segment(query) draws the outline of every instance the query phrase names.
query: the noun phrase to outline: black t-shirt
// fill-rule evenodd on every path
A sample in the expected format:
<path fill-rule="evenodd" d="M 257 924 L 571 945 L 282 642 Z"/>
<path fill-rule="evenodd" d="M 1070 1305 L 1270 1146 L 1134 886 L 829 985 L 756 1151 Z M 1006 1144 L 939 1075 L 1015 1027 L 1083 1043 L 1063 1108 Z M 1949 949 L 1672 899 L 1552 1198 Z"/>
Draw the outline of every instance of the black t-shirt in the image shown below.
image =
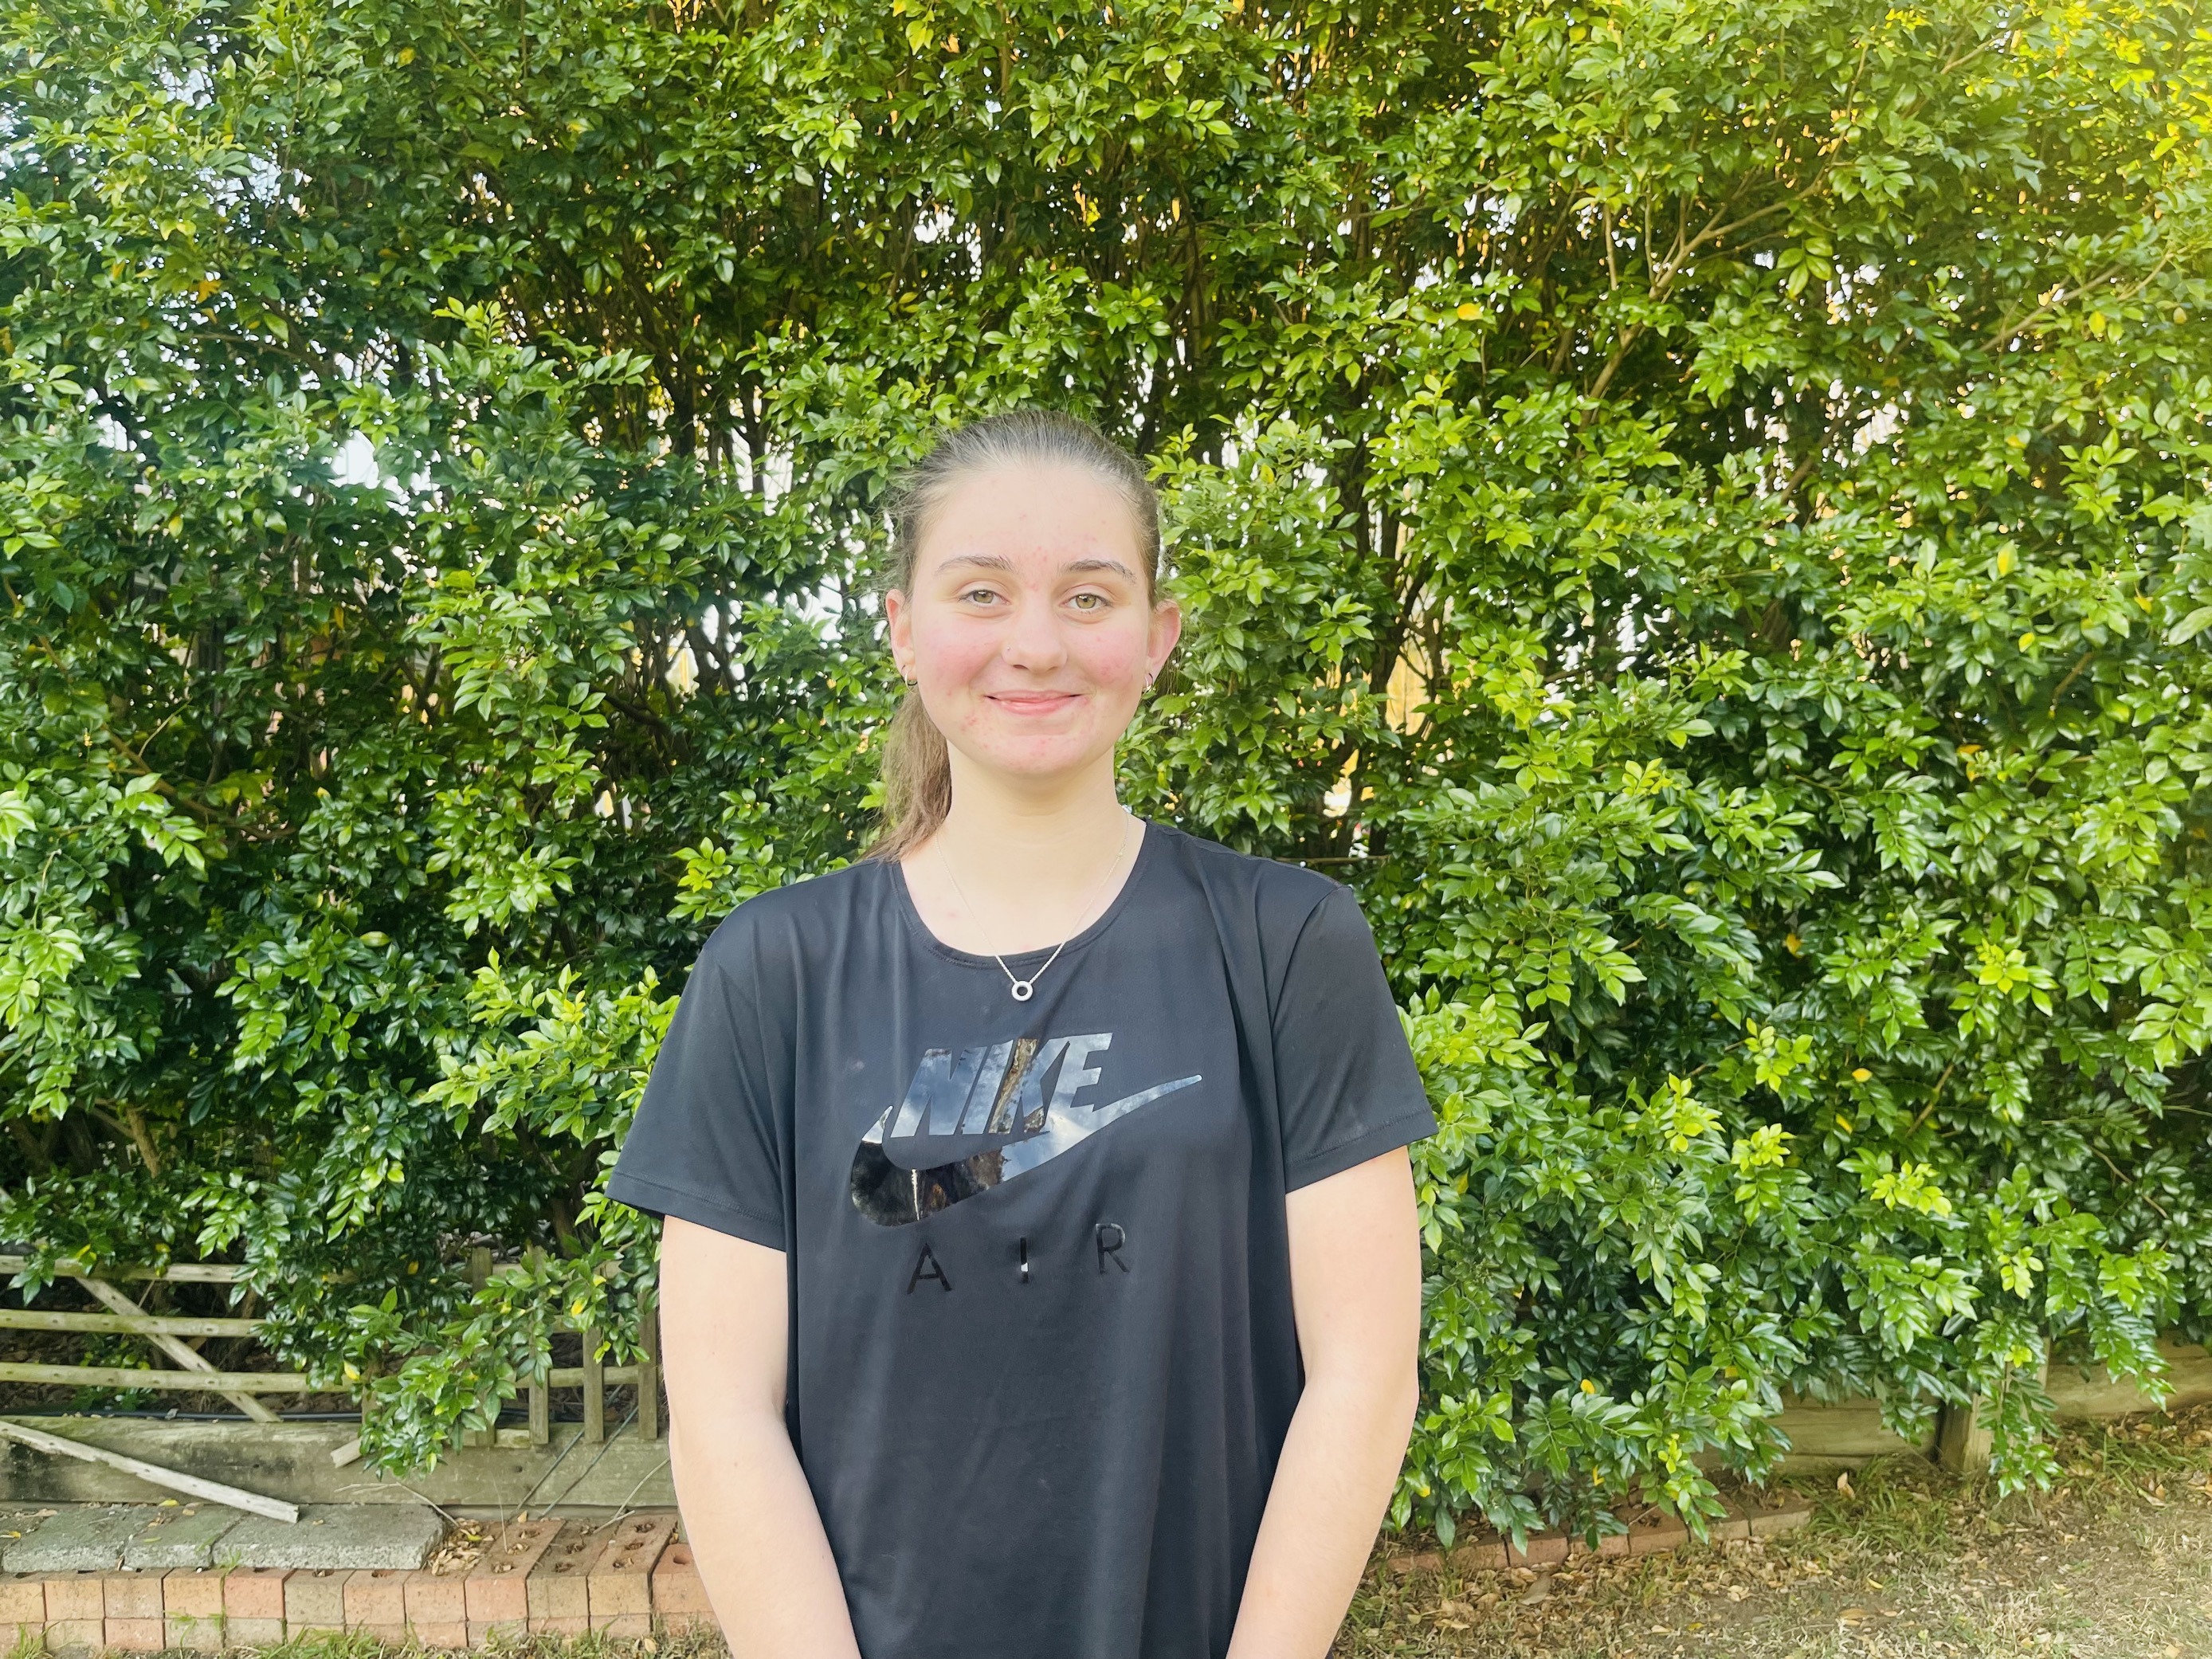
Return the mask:
<path fill-rule="evenodd" d="M 784 1250 L 791 1295 L 787 1422 L 834 1553 L 865 1659 L 1216 1659 L 1226 1650 L 1262 1510 L 1302 1382 L 1288 1261 L 1285 1194 L 1427 1134 L 1435 1126 L 1367 927 L 1349 890 L 1323 877 L 1149 824 L 1129 878 L 1101 920 L 1071 940 L 1023 1003 L 994 959 L 948 948 L 926 929 L 896 864 L 865 863 L 747 901 L 712 934 L 696 963 L 607 1190 L 615 1199 Z M 1034 973 L 1048 951 L 1008 957 L 1016 974 Z"/>

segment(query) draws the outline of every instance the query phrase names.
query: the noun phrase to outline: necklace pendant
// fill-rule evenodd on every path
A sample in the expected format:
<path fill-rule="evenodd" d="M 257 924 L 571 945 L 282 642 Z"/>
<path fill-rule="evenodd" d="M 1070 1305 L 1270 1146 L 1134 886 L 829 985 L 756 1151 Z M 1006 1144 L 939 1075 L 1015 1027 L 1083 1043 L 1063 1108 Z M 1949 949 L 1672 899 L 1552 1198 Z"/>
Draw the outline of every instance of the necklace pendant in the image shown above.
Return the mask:
<path fill-rule="evenodd" d="M 1034 990 L 1034 981 L 1023 981 L 1018 980 L 1012 982 L 1010 988 L 1012 998 L 1018 1002 L 1026 1002 L 1031 999 Z"/>

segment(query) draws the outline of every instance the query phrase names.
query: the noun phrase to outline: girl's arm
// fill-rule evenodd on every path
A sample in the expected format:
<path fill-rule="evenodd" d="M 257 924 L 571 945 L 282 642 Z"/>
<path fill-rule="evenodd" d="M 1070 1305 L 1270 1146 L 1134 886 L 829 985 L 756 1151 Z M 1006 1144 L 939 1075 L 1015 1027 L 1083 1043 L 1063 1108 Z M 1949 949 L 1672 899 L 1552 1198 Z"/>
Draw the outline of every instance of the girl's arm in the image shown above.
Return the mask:
<path fill-rule="evenodd" d="M 1230 1650 L 1230 1659 L 1321 1659 L 1328 1653 L 1364 1569 L 1402 1462 L 1417 1403 L 1421 1271 L 1415 1198 L 1407 1155 L 1401 1148 L 1293 1192 L 1287 1197 L 1293 1303 L 1305 1379 L 1263 1515 Z"/>
<path fill-rule="evenodd" d="M 708 1595 L 735 1659 L 860 1659 L 848 1607 L 816 1504 L 787 1434 L 783 1414 L 787 1365 L 787 1282 L 782 1253 L 672 1217 L 665 1221 L 659 1259 L 665 1373 L 669 1396 L 672 1468 L 685 1528 Z"/>

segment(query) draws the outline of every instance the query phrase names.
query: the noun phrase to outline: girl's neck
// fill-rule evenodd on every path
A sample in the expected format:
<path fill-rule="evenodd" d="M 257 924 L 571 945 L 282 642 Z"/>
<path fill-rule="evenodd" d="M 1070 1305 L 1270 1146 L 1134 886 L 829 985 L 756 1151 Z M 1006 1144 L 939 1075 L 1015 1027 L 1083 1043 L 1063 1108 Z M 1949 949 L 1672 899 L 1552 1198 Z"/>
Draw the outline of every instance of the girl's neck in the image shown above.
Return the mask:
<path fill-rule="evenodd" d="M 967 765 L 955 751 L 952 805 L 943 825 L 902 860 L 910 895 L 927 927 L 945 944 L 973 952 L 1005 954 L 1051 946 L 1087 927 L 1112 903 L 1133 860 L 1141 830 L 1116 799 L 1110 755 L 1077 777 L 1039 781 L 1006 780 Z"/>

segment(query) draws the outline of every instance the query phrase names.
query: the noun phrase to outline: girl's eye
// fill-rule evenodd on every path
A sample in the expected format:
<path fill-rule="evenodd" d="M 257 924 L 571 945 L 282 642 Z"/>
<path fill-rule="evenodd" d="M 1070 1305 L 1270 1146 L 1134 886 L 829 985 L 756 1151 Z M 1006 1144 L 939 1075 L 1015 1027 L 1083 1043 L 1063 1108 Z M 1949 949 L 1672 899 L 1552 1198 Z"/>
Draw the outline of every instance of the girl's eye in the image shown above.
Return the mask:
<path fill-rule="evenodd" d="M 963 602 L 994 603 L 1000 596 L 994 591 L 987 587 L 977 587 L 963 592 L 960 597 Z"/>
<path fill-rule="evenodd" d="M 1095 611 L 1105 608 L 1108 603 L 1104 595 L 1094 592 L 1080 592 L 1071 597 L 1070 603 L 1080 611 Z"/>

